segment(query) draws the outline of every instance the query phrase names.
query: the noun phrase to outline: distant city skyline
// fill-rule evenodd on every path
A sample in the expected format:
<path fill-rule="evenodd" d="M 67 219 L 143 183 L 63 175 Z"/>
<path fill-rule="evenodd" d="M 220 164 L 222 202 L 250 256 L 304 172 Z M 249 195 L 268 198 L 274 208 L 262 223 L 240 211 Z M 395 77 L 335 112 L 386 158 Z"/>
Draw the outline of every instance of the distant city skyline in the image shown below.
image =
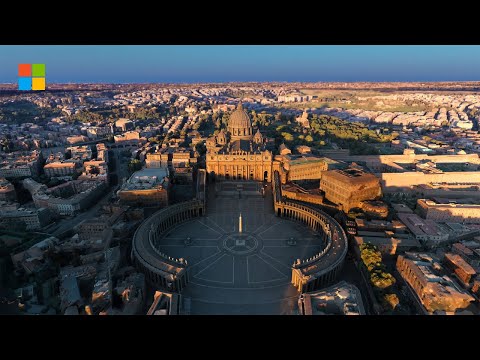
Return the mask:
<path fill-rule="evenodd" d="M 341 45 L 337 46 L 257 45 L 198 45 L 165 46 L 161 45 L 95 46 L 74 45 L 38 46 L 0 46 L 0 83 L 15 83 L 17 79 L 17 66 L 21 63 L 46 63 L 47 83 L 88 82 L 111 83 L 176 82 L 180 83 L 264 81 L 311 82 L 321 81 L 330 82 L 376 82 L 480 81 L 480 46 L 418 46 L 382 46 L 353 46 Z"/>

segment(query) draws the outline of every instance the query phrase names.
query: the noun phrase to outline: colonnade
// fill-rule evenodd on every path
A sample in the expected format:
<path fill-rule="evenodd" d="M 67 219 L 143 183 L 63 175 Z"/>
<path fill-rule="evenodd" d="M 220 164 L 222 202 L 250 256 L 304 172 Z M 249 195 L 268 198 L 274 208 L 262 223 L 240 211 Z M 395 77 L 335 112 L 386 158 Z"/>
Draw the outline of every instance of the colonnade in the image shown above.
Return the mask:
<path fill-rule="evenodd" d="M 281 191 L 280 174 L 276 170 L 273 177 L 272 186 L 275 212 L 277 216 L 287 218 L 304 223 L 319 234 L 325 245 L 324 250 L 311 258 L 302 260 L 298 259 L 296 263 L 292 265 L 292 284 L 302 293 L 316 290 L 327 285 L 335 280 L 342 267 L 348 248 L 347 236 L 339 224 L 331 217 L 325 213 L 312 207 L 297 202 L 284 199 Z"/>
<path fill-rule="evenodd" d="M 203 216 L 205 212 L 204 202 L 196 200 L 192 200 L 187 202 L 176 204 L 157 212 L 141 224 L 135 233 L 133 240 L 132 253 L 132 258 L 137 268 L 145 274 L 147 282 L 159 288 L 169 291 L 179 292 L 186 286 L 189 280 L 187 265 L 187 261 L 182 258 L 178 259 L 173 258 L 159 251 L 158 247 L 163 236 L 169 229 L 178 224 L 196 217 Z"/>
<path fill-rule="evenodd" d="M 291 283 L 296 287 L 298 291 L 302 293 L 314 291 L 327 286 L 331 284 L 335 280 L 342 268 L 343 263 L 339 266 L 337 266 L 330 270 L 321 271 L 313 275 L 307 275 L 303 274 L 301 269 L 295 267 L 292 271 L 292 276 Z"/>
<path fill-rule="evenodd" d="M 147 282 L 159 288 L 174 292 L 179 292 L 187 285 L 189 281 L 188 272 L 184 269 L 178 273 L 174 275 L 167 272 L 161 270 L 143 262 L 135 256 L 134 263 L 138 270 L 145 274 L 145 278 Z"/>

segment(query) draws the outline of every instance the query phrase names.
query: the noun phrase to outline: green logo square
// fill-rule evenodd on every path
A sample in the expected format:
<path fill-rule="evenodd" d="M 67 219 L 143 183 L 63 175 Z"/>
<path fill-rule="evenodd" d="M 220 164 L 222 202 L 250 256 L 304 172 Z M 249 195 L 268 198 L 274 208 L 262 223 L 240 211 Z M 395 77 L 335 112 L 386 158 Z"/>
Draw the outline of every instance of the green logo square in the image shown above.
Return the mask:
<path fill-rule="evenodd" d="M 32 64 L 32 76 L 35 77 L 45 77 L 45 64 Z"/>

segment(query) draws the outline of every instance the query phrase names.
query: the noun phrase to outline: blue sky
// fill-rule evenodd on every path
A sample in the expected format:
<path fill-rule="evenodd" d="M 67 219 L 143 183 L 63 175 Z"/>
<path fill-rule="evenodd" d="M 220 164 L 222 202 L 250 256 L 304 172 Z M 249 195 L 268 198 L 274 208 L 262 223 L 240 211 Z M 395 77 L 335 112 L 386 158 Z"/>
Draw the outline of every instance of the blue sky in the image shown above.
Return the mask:
<path fill-rule="evenodd" d="M 159 45 L 143 46 L 28 46 L 0 46 L 0 82 L 17 82 L 17 63 L 46 63 L 47 82 L 208 82 L 243 81 L 453 81 L 480 81 L 480 46 L 276 46 L 242 46 L 230 45 L 202 46 L 163 46 Z"/>

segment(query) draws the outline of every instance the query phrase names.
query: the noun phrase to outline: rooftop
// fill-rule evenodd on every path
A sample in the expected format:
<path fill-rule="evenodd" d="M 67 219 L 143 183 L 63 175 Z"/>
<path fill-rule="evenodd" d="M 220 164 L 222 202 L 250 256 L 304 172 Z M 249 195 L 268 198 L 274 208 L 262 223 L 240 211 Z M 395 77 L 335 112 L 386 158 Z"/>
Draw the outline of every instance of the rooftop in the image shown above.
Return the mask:
<path fill-rule="evenodd" d="M 168 170 L 165 168 L 145 168 L 132 174 L 127 183 L 122 186 L 122 190 L 144 190 L 154 188 L 158 186 L 162 186 L 165 181 L 164 179 L 168 177 Z"/>
<path fill-rule="evenodd" d="M 346 183 L 353 185 L 362 185 L 370 183 L 379 183 L 378 179 L 374 174 L 364 172 L 364 171 L 352 168 L 341 170 L 331 170 L 324 173 L 324 177 L 333 178 L 341 182 Z"/>
<path fill-rule="evenodd" d="M 310 164 L 314 162 L 321 162 L 329 164 L 337 164 L 338 162 L 334 160 L 324 157 L 318 157 L 313 155 L 309 156 L 305 155 L 286 155 L 285 157 L 288 159 L 290 164 Z"/>
<path fill-rule="evenodd" d="M 445 258 L 455 265 L 460 268 L 466 273 L 470 275 L 474 275 L 477 273 L 476 272 L 471 265 L 470 265 L 459 255 L 458 254 L 446 253 Z"/>
<path fill-rule="evenodd" d="M 425 220 L 419 217 L 418 215 L 414 214 L 403 213 L 399 213 L 398 216 L 401 221 L 405 224 L 414 235 L 441 235 L 440 231 L 434 222 L 430 220 Z"/>

